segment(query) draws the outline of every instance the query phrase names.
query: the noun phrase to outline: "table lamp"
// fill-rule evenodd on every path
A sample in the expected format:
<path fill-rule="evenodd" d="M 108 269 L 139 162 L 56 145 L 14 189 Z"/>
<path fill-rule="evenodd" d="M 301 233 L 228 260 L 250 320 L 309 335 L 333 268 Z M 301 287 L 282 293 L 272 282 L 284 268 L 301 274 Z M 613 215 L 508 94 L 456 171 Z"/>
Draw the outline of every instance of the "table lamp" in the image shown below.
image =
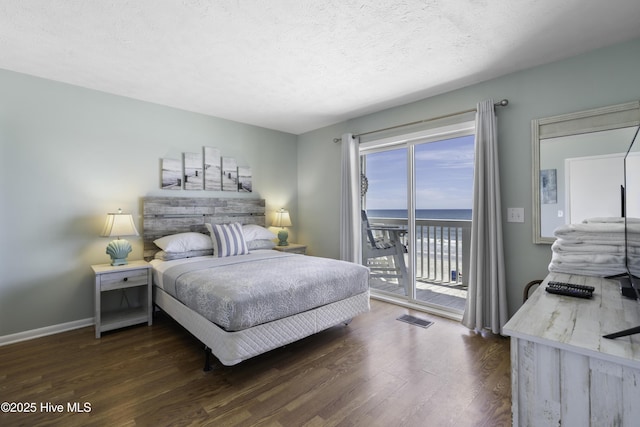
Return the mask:
<path fill-rule="evenodd" d="M 272 224 L 273 227 L 282 227 L 282 230 L 278 232 L 278 240 L 279 238 L 278 246 L 286 246 L 290 244 L 287 242 L 288 236 L 288 231 L 284 228 L 292 225 L 290 218 L 289 212 L 281 208 L 281 209 L 276 212 L 276 216 L 274 221 Z"/>
<path fill-rule="evenodd" d="M 127 256 L 132 250 L 131 244 L 127 240 L 119 238 L 123 236 L 139 236 L 131 214 L 122 213 L 120 208 L 117 213 L 108 213 L 106 222 L 103 230 L 100 235 L 103 237 L 116 237 L 116 239 L 110 242 L 106 249 L 106 253 L 110 255 L 112 261 L 111 265 L 115 266 L 127 264 Z"/>

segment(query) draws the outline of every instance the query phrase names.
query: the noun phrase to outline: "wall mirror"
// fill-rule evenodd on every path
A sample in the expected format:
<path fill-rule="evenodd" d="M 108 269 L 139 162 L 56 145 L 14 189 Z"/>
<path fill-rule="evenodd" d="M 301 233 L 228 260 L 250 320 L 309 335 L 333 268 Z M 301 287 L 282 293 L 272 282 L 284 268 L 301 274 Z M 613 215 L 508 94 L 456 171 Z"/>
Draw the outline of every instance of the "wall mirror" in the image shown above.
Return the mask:
<path fill-rule="evenodd" d="M 621 216 L 621 197 L 620 186 L 624 180 L 623 160 L 640 120 L 640 101 L 627 103 L 545 118 L 532 120 L 533 174 L 532 178 L 533 200 L 533 240 L 535 244 L 554 243 L 553 230 L 561 224 L 581 222 L 584 218 L 607 216 Z"/>

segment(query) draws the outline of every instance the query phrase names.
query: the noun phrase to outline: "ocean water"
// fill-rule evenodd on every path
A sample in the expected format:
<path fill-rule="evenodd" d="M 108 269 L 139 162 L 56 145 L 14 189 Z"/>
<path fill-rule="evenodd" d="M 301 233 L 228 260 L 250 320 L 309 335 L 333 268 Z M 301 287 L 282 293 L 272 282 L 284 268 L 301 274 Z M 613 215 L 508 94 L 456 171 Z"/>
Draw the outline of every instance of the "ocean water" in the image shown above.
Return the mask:
<path fill-rule="evenodd" d="M 416 212 L 416 219 L 439 219 L 462 220 L 472 220 L 472 209 L 418 209 Z M 408 217 L 406 209 L 367 209 L 367 216 L 374 218 L 396 218 L 405 219 Z"/>

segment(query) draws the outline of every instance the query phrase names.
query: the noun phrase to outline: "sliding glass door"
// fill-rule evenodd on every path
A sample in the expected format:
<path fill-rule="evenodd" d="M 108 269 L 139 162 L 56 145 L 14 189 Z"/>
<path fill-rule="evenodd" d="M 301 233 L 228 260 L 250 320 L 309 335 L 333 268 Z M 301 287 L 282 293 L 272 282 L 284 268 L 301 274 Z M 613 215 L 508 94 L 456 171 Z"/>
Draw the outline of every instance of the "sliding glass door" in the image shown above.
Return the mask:
<path fill-rule="evenodd" d="M 364 261 L 372 267 L 371 282 L 372 291 L 375 295 L 461 314 L 465 305 L 473 183 L 474 142 L 473 123 L 464 123 L 457 126 L 431 130 L 408 140 L 372 142 L 361 145 L 362 170 L 369 186 L 363 197 L 363 206 L 370 224 L 370 233 L 364 236 L 363 245 L 371 245 L 371 238 L 375 245 L 402 245 L 402 255 L 392 251 L 384 257 L 370 258 L 371 252 L 367 252 L 363 246 Z M 399 267 L 407 268 L 404 275 Z"/>
<path fill-rule="evenodd" d="M 392 147 L 379 150 L 372 150 L 367 154 L 361 156 L 361 169 L 367 180 L 368 188 L 363 198 L 362 206 L 368 220 L 368 229 L 363 230 L 363 262 L 370 267 L 372 273 L 370 284 L 373 289 L 392 295 L 410 296 L 407 279 L 410 275 L 407 265 L 408 260 L 404 249 L 407 244 L 407 151 L 406 147 Z M 395 252 L 392 245 L 402 246 L 401 251 L 397 246 Z"/>
<path fill-rule="evenodd" d="M 415 192 L 414 204 L 415 244 L 413 252 L 415 256 L 415 296 L 416 300 L 460 312 L 464 310 L 466 295 L 466 284 L 473 187 L 474 135 L 467 135 L 460 137 L 416 144 L 414 148 L 414 164 Z"/>

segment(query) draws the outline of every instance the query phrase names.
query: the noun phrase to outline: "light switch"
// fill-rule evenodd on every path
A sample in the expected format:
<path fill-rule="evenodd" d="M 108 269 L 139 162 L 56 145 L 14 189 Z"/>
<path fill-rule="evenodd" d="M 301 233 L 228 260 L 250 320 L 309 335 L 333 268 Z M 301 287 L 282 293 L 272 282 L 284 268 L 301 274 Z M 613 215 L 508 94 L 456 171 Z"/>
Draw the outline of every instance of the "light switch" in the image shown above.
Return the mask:
<path fill-rule="evenodd" d="M 523 223 L 524 221 L 524 208 L 508 208 L 507 211 L 507 222 L 512 222 Z"/>

